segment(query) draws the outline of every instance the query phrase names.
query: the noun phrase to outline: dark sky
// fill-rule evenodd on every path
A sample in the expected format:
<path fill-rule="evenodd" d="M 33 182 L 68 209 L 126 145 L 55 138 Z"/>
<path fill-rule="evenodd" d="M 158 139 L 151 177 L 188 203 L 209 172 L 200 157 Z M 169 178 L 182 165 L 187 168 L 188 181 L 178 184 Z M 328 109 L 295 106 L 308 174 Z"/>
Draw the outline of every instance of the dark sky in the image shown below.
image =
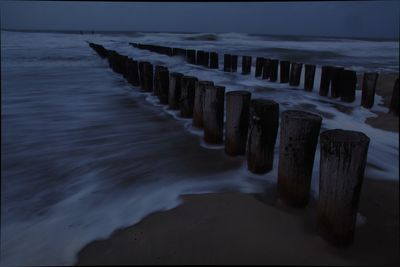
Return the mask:
<path fill-rule="evenodd" d="M 273 2 L 231 3 L 227 2 L 213 3 L 154 3 L 132 2 L 123 3 L 99 2 L 57 2 L 1 1 L 1 27 L 8 29 L 80 30 L 155 31 L 194 32 L 236 32 L 274 34 L 356 37 L 399 38 L 399 9 L 400 5 L 398 1 L 338 2 Z"/>

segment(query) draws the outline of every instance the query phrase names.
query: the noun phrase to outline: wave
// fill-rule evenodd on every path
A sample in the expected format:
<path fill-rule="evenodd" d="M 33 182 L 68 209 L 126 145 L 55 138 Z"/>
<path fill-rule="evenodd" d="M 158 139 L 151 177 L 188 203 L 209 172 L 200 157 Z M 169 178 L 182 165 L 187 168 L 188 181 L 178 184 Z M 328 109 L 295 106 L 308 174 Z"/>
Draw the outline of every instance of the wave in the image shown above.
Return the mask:
<path fill-rule="evenodd" d="M 182 38 L 185 40 L 189 40 L 204 41 L 217 41 L 219 39 L 217 35 L 215 34 L 199 34 L 194 35 Z"/>

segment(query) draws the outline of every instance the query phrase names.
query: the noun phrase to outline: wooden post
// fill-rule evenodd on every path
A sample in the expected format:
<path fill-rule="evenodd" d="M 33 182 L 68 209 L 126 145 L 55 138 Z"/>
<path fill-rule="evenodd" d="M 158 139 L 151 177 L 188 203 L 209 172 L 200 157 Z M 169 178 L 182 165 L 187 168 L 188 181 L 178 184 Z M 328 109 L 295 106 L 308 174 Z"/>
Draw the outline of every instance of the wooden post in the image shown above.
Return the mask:
<path fill-rule="evenodd" d="M 186 49 L 186 56 L 188 63 L 193 64 L 197 63 L 196 62 L 196 51 L 192 49 L 188 49 L 187 51 Z"/>
<path fill-rule="evenodd" d="M 231 91 L 226 94 L 226 116 L 225 139 L 225 152 L 229 155 L 235 156 L 238 155 L 244 155 L 246 150 L 246 145 L 248 129 L 249 115 L 249 110 L 251 95 L 251 93 L 247 91 Z"/>
<path fill-rule="evenodd" d="M 292 86 L 299 86 L 300 82 L 302 67 L 302 63 L 295 63 L 294 61 L 291 65 L 290 78 L 289 85 Z"/>
<path fill-rule="evenodd" d="M 246 75 L 251 73 L 251 69 L 252 57 L 250 56 L 242 56 L 242 74 Z"/>
<path fill-rule="evenodd" d="M 275 82 L 277 81 L 278 72 L 278 68 L 279 62 L 280 61 L 272 59 L 270 62 L 270 81 Z"/>
<path fill-rule="evenodd" d="M 139 69 L 140 86 L 140 87 L 143 92 L 146 88 L 144 87 L 146 86 L 145 81 L 145 74 L 144 65 L 145 61 L 139 61 L 138 65 Z"/>
<path fill-rule="evenodd" d="M 204 52 L 203 61 L 202 65 L 205 67 L 208 67 L 209 65 L 210 57 L 210 53 L 208 52 Z"/>
<path fill-rule="evenodd" d="M 160 78 L 159 74 L 160 70 L 167 69 L 165 66 L 156 65 L 155 67 L 154 76 L 153 93 L 156 96 L 158 96 L 160 89 Z"/>
<path fill-rule="evenodd" d="M 134 60 L 129 60 L 128 71 L 128 75 L 127 73 L 128 78 L 128 82 L 132 84 L 134 86 L 139 86 L 140 84 L 139 74 L 138 69 L 138 62 Z"/>
<path fill-rule="evenodd" d="M 322 66 L 321 71 L 321 77 L 319 93 L 320 96 L 327 96 L 329 92 L 330 80 L 330 70 L 333 68 L 330 66 Z"/>
<path fill-rule="evenodd" d="M 159 98 L 160 104 L 168 104 L 169 88 L 169 72 L 167 68 L 159 70 L 158 74 L 159 78 L 158 98 Z"/>
<path fill-rule="evenodd" d="M 249 171 L 258 174 L 263 174 L 269 172 L 272 168 L 273 164 L 274 150 L 277 135 L 279 118 L 279 104 L 274 101 L 265 99 L 255 99 L 251 100 L 250 111 L 250 123 L 248 132 L 247 147 L 247 164 Z"/>
<path fill-rule="evenodd" d="M 318 227 L 324 238 L 336 245 L 348 245 L 353 241 L 359 200 L 363 180 L 367 157 L 368 148 L 370 139 L 364 133 L 353 131 L 347 131 L 339 129 L 324 131 L 320 136 L 321 151 L 319 189 L 318 214 Z"/>
<path fill-rule="evenodd" d="M 237 72 L 238 58 L 238 56 L 236 55 L 231 55 L 231 72 Z"/>
<path fill-rule="evenodd" d="M 219 65 L 218 58 L 218 54 L 215 52 L 211 52 L 210 55 L 210 69 L 218 69 Z"/>
<path fill-rule="evenodd" d="M 224 109 L 224 105 L 225 87 L 221 86 L 206 86 L 205 91 L 203 111 L 204 137 L 204 142 L 212 144 L 219 144 L 223 142 L 223 129 Z"/>
<path fill-rule="evenodd" d="M 399 116 L 399 78 L 397 78 L 393 89 L 391 101 L 389 112 L 395 115 L 395 116 Z"/>
<path fill-rule="evenodd" d="M 230 54 L 224 54 L 224 72 L 231 72 L 232 67 L 232 63 L 231 56 Z"/>
<path fill-rule="evenodd" d="M 255 77 L 260 77 L 262 75 L 262 71 L 264 63 L 264 60 L 266 60 L 262 57 L 257 57 L 256 60 Z"/>
<path fill-rule="evenodd" d="M 375 90 L 378 78 L 378 73 L 373 73 L 369 72 L 371 73 L 364 73 L 362 90 L 362 94 L 361 105 L 366 108 L 370 108 L 373 106 L 374 102 Z"/>
<path fill-rule="evenodd" d="M 278 178 L 278 191 L 282 199 L 288 204 L 294 207 L 302 207 L 306 206 L 309 200 L 310 187 L 315 153 L 322 120 L 320 116 L 308 112 L 297 110 L 290 110 L 282 112 L 281 117 L 280 142 L 279 155 Z"/>
<path fill-rule="evenodd" d="M 171 72 L 170 74 L 169 85 L 168 102 L 169 108 L 175 110 L 179 109 L 179 105 L 181 94 L 181 80 L 183 76 L 183 74 L 175 72 Z"/>
<path fill-rule="evenodd" d="M 182 77 L 181 86 L 181 94 L 180 105 L 181 117 L 187 118 L 191 118 L 193 114 L 194 101 L 195 93 L 195 87 L 198 80 L 196 77 L 190 76 L 184 76 Z"/>
<path fill-rule="evenodd" d="M 179 52 L 179 49 L 177 48 L 172 48 L 172 56 L 177 56 Z"/>
<path fill-rule="evenodd" d="M 356 72 L 351 70 L 342 70 L 340 73 L 340 83 L 341 89 L 340 91 L 341 101 L 346 102 L 353 102 L 355 99 L 355 92 L 357 83 L 357 79 Z"/>
<path fill-rule="evenodd" d="M 204 51 L 200 50 L 197 50 L 196 63 L 196 65 L 203 65 L 204 61 Z"/>
<path fill-rule="evenodd" d="M 143 65 L 144 70 L 145 78 L 144 76 L 145 86 L 145 91 L 152 92 L 153 90 L 153 66 L 152 64 L 148 62 L 144 62 L 144 67 Z"/>
<path fill-rule="evenodd" d="M 262 79 L 269 79 L 270 75 L 271 67 L 271 59 L 267 58 L 264 61 L 263 71 L 262 75 Z"/>
<path fill-rule="evenodd" d="M 280 61 L 280 82 L 283 83 L 288 83 L 289 81 L 290 63 L 290 61 L 284 60 L 282 61 Z"/>
<path fill-rule="evenodd" d="M 343 69 L 344 71 L 344 68 L 340 67 L 332 67 L 330 70 L 331 89 L 331 96 L 332 98 L 336 98 L 340 97 L 341 85 L 340 74 Z"/>
<path fill-rule="evenodd" d="M 197 83 L 196 81 L 195 94 L 194 104 L 193 111 L 193 116 L 192 125 L 199 128 L 203 128 L 203 109 L 204 103 L 205 87 L 208 86 L 212 86 L 215 84 L 211 81 L 198 81 Z"/>
<path fill-rule="evenodd" d="M 304 89 L 307 91 L 313 91 L 314 81 L 316 67 L 315 65 L 307 64 L 305 66 L 305 76 Z"/>

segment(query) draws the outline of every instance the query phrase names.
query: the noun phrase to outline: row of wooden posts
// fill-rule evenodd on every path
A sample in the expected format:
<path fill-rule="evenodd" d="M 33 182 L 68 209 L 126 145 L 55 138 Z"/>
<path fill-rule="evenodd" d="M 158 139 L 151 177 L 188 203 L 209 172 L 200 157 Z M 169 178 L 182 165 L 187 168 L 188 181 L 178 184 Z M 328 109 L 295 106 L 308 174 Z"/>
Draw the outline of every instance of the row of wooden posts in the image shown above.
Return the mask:
<path fill-rule="evenodd" d="M 331 98 L 339 98 L 344 102 L 352 102 L 355 100 L 357 83 L 357 76 L 355 71 L 346 69 L 342 67 L 330 66 L 321 66 L 321 78 L 320 82 L 319 95 L 328 97 L 329 89 Z M 255 77 L 260 77 L 263 79 L 268 79 L 272 82 L 277 82 L 278 78 L 278 68 L 280 65 L 280 83 L 289 83 L 290 86 L 299 86 L 300 82 L 303 64 L 286 60 L 280 60 L 261 57 L 256 57 L 255 66 Z M 173 48 L 163 46 L 134 43 L 130 43 L 133 47 L 171 56 L 181 56 L 185 58 L 188 63 L 199 65 L 213 69 L 218 69 L 219 66 L 217 53 L 191 49 Z M 363 77 L 361 105 L 365 108 L 372 108 L 374 103 L 376 87 L 379 76 L 377 72 L 366 72 Z M 314 86 L 316 65 L 308 64 L 304 64 L 304 91 L 312 91 Z M 238 55 L 224 54 L 223 69 L 226 72 L 236 72 L 238 63 Z M 399 98 L 398 79 L 394 87 L 389 111 L 398 117 L 399 114 Z M 247 75 L 251 73 L 252 60 L 252 56 L 242 56 L 242 74 Z"/>
<path fill-rule="evenodd" d="M 153 66 L 150 62 L 137 61 L 96 44 L 88 44 L 102 57 L 108 59 L 109 65 L 114 71 L 121 74 L 134 86 L 140 86 L 142 91 L 153 92 L 159 99 L 161 104 L 167 104 L 171 110 L 180 110 L 181 117 L 192 118 L 193 126 L 204 129 L 204 141 L 211 144 L 220 144 L 224 142 L 226 154 L 233 156 L 246 155 L 248 170 L 259 175 L 269 172 L 273 167 L 274 150 L 279 124 L 279 104 L 272 100 L 264 99 L 251 99 L 251 93 L 246 91 L 233 91 L 225 93 L 225 87 L 216 85 L 211 81 L 200 81 L 195 77 L 169 71 L 165 66 Z M 278 191 L 281 198 L 290 206 L 303 207 L 309 203 L 311 177 L 317 144 L 320 136 L 320 180 L 318 210 L 318 223 L 321 233 L 328 240 L 337 245 L 349 245 L 354 237 L 357 210 L 367 157 L 369 139 L 364 133 L 337 129 L 324 131 L 320 134 L 322 118 L 318 115 L 298 110 L 288 110 L 281 113 L 278 176 Z M 223 138 L 224 114 L 225 96 L 226 98 L 226 111 L 225 138 Z"/>

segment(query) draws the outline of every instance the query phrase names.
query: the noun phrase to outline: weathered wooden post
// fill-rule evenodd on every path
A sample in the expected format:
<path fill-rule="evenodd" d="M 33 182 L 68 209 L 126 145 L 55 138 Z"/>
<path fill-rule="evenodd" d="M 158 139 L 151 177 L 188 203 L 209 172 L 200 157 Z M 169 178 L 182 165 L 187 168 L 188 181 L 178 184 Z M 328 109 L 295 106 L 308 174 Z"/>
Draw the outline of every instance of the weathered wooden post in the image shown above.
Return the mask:
<path fill-rule="evenodd" d="M 127 73 L 128 78 L 128 82 L 132 84 L 134 86 L 139 86 L 140 84 L 139 74 L 138 69 L 138 62 L 134 60 L 129 60 L 128 71 L 128 75 Z"/>
<path fill-rule="evenodd" d="M 374 102 L 375 90 L 378 78 L 378 73 L 373 73 L 369 72 L 371 73 L 364 73 L 362 89 L 362 94 L 361 105 L 366 108 L 370 108 L 373 106 Z"/>
<path fill-rule="evenodd" d="M 197 50 L 196 63 L 196 65 L 203 65 L 204 61 L 204 54 L 205 52 L 201 50 Z"/>
<path fill-rule="evenodd" d="M 322 120 L 320 116 L 307 112 L 296 110 L 290 110 L 282 112 L 281 117 L 280 142 L 279 155 L 278 178 L 278 191 L 282 199 L 288 204 L 294 207 L 302 207 L 306 206 L 309 200 L 310 187 L 315 153 Z"/>
<path fill-rule="evenodd" d="M 250 56 L 242 56 L 242 74 L 246 75 L 251 73 L 251 69 L 252 57 Z"/>
<path fill-rule="evenodd" d="M 168 69 L 164 66 L 157 65 L 155 66 L 154 77 L 153 90 L 153 94 L 156 96 L 158 96 L 160 88 L 160 78 L 159 74 L 160 70 L 164 69 Z"/>
<path fill-rule="evenodd" d="M 302 63 L 298 63 L 294 62 L 291 65 L 290 78 L 289 85 L 292 86 L 299 86 L 300 82 L 302 67 Z"/>
<path fill-rule="evenodd" d="M 330 70 L 331 89 L 331 96 L 332 98 L 336 98 L 340 97 L 341 85 L 341 80 L 340 76 L 341 71 L 345 69 L 341 67 L 332 67 Z"/>
<path fill-rule="evenodd" d="M 175 72 L 171 72 L 170 74 L 169 85 L 168 102 L 169 108 L 175 110 L 179 109 L 179 105 L 181 94 L 181 80 L 183 76 L 183 74 Z"/>
<path fill-rule="evenodd" d="M 232 63 L 231 56 L 230 54 L 224 54 L 224 72 L 231 72 L 232 67 Z"/>
<path fill-rule="evenodd" d="M 262 71 L 264 63 L 264 60 L 266 60 L 262 57 L 257 57 L 256 59 L 255 76 L 256 77 L 260 77 L 262 75 Z"/>
<path fill-rule="evenodd" d="M 180 105 L 181 117 L 187 118 L 191 118 L 193 114 L 194 101 L 195 93 L 195 87 L 198 80 L 196 77 L 190 76 L 184 76 L 182 77 L 181 86 L 181 94 Z"/>
<path fill-rule="evenodd" d="M 314 81 L 316 66 L 314 65 L 309 64 L 305 64 L 305 76 L 304 89 L 307 91 L 313 91 Z"/>
<path fill-rule="evenodd" d="M 165 69 L 163 69 L 159 70 L 158 74 L 159 78 L 159 82 L 158 97 L 160 101 L 160 104 L 168 104 L 169 96 L 169 72 L 167 68 Z"/>
<path fill-rule="evenodd" d="M 223 126 L 224 110 L 224 106 L 225 86 L 206 86 L 205 91 L 203 111 L 204 140 L 206 143 L 215 144 L 219 144 L 223 142 Z"/>
<path fill-rule="evenodd" d="M 177 56 L 179 52 L 179 49 L 177 48 L 172 48 L 172 56 Z"/>
<path fill-rule="evenodd" d="M 389 112 L 395 115 L 395 116 L 399 116 L 399 78 L 397 78 L 393 89 L 391 101 Z"/>
<path fill-rule="evenodd" d="M 205 67 L 208 67 L 209 66 L 210 54 L 209 52 L 204 52 L 203 61 L 202 65 Z"/>
<path fill-rule="evenodd" d="M 199 128 L 203 128 L 203 109 L 204 103 L 205 87 L 208 86 L 212 86 L 215 84 L 211 81 L 198 81 L 197 83 L 196 81 L 195 94 L 194 105 L 193 110 L 193 114 L 192 125 Z"/>
<path fill-rule="evenodd" d="M 237 72 L 238 60 L 238 56 L 236 55 L 231 55 L 231 72 Z"/>
<path fill-rule="evenodd" d="M 244 155 L 246 150 L 246 144 L 248 131 L 249 117 L 249 110 L 251 95 L 251 93 L 247 91 L 231 91 L 226 94 L 226 116 L 225 139 L 225 152 L 229 155 L 235 156 L 238 155 Z"/>
<path fill-rule="evenodd" d="M 351 70 L 342 70 L 340 73 L 340 84 L 341 88 L 340 93 L 340 97 L 341 101 L 346 102 L 353 102 L 355 99 L 355 92 L 357 83 L 357 79 L 356 72 Z"/>
<path fill-rule="evenodd" d="M 277 81 L 278 72 L 278 68 L 279 62 L 280 61 L 272 59 L 270 62 L 270 81 L 275 82 Z"/>
<path fill-rule="evenodd" d="M 215 52 L 211 52 L 210 55 L 210 69 L 218 69 L 219 65 L 218 58 L 218 54 Z"/>
<path fill-rule="evenodd" d="M 150 92 L 154 91 L 153 90 L 153 66 L 152 64 L 148 62 L 144 62 L 143 69 L 144 67 L 144 73 L 145 89 L 143 90 Z"/>
<path fill-rule="evenodd" d="M 336 245 L 348 245 L 353 241 L 359 200 L 363 180 L 367 157 L 368 148 L 370 139 L 364 133 L 353 131 L 347 131 L 339 129 L 324 131 L 320 136 L 321 155 L 320 164 L 319 195 L 318 208 L 318 228 L 324 238 Z"/>
<path fill-rule="evenodd" d="M 290 61 L 285 60 L 281 60 L 279 64 L 280 64 L 280 83 L 288 83 L 289 81 L 290 63 Z"/>
<path fill-rule="evenodd" d="M 264 63 L 262 77 L 262 79 L 269 79 L 270 75 L 271 67 L 271 59 L 267 58 L 265 58 Z"/>
<path fill-rule="evenodd" d="M 263 174 L 269 172 L 272 168 L 273 164 L 274 150 L 277 135 L 279 118 L 279 104 L 274 101 L 265 99 L 255 99 L 251 100 L 250 111 L 250 122 L 247 141 L 247 164 L 249 171 L 258 174 Z"/>
<path fill-rule="evenodd" d="M 145 61 L 139 61 L 138 65 L 139 69 L 140 86 L 141 90 L 144 91 L 145 89 L 146 84 L 145 81 L 145 72 L 144 65 Z"/>
<path fill-rule="evenodd" d="M 330 80 L 331 80 L 330 75 L 332 67 L 330 66 L 322 66 L 321 69 L 321 77 L 319 93 L 320 96 L 327 96 L 329 92 Z"/>
<path fill-rule="evenodd" d="M 192 49 L 188 49 L 187 51 L 186 49 L 186 54 L 187 62 L 191 64 L 195 64 L 196 62 L 196 51 Z"/>

